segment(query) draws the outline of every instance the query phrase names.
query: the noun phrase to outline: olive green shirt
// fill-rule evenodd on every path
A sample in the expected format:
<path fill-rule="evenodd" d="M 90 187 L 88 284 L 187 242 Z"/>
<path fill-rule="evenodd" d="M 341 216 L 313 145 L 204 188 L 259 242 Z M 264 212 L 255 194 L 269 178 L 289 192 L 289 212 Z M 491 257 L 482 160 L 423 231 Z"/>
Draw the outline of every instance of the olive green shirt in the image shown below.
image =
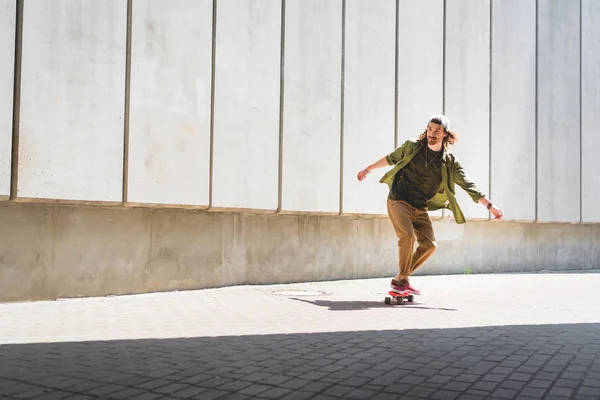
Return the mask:
<path fill-rule="evenodd" d="M 455 184 L 459 186 L 466 191 L 473 201 L 477 203 L 481 198 L 485 196 L 464 170 L 459 160 L 455 155 L 445 149 L 440 161 L 441 182 L 434 196 L 428 199 L 426 203 L 426 208 L 431 211 L 445 208 L 451 210 L 454 216 L 456 223 L 461 224 L 466 222 L 464 215 L 456 199 Z M 394 183 L 397 174 L 405 168 L 420 153 L 423 144 L 415 139 L 409 139 L 386 157 L 388 164 L 395 166 L 382 176 L 380 182 L 388 185 L 392 192 Z"/>

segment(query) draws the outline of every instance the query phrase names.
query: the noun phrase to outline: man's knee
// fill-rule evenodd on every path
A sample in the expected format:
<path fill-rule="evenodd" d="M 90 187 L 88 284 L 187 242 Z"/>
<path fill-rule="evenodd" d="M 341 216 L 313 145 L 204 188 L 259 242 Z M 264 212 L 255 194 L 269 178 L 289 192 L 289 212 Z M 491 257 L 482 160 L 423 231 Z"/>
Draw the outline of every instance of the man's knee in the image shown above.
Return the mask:
<path fill-rule="evenodd" d="M 420 244 L 421 247 L 423 251 L 430 253 L 434 253 L 437 248 L 437 242 L 435 241 L 426 240 L 421 243 Z"/>

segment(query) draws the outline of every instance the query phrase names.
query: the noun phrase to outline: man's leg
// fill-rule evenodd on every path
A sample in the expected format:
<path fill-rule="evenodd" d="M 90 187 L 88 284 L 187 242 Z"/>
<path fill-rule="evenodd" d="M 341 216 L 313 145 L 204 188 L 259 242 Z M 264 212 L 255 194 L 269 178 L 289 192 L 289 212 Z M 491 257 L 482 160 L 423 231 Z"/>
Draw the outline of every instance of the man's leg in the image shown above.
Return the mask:
<path fill-rule="evenodd" d="M 418 246 L 412 258 L 410 273 L 411 274 L 425 262 L 428 258 L 432 256 L 436 249 L 437 245 L 433 228 L 429 215 L 426 210 L 416 210 L 416 216 L 414 226 L 415 235 L 417 239 Z"/>
<path fill-rule="evenodd" d="M 412 220 L 414 215 L 414 208 L 407 203 L 402 201 L 398 201 L 387 199 L 387 206 L 388 214 L 393 225 L 398 239 L 398 260 L 399 272 L 397 276 L 392 280 L 392 284 L 396 286 L 400 286 L 398 283 L 403 279 L 408 279 L 411 273 L 413 252 L 415 237 Z"/>

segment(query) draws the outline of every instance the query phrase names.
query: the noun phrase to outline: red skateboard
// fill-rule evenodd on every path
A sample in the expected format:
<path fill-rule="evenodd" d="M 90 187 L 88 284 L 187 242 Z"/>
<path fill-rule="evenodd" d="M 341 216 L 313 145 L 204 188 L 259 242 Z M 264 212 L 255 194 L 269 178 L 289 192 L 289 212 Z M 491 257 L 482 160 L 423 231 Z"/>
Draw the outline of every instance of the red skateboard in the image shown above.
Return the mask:
<path fill-rule="evenodd" d="M 385 297 L 385 304 L 392 304 L 392 298 L 394 298 L 396 303 L 402 306 L 405 302 L 405 300 L 410 303 L 412 303 L 414 299 L 414 295 L 407 291 L 402 293 L 398 293 L 393 291 L 389 291 L 388 294 L 392 297 Z"/>

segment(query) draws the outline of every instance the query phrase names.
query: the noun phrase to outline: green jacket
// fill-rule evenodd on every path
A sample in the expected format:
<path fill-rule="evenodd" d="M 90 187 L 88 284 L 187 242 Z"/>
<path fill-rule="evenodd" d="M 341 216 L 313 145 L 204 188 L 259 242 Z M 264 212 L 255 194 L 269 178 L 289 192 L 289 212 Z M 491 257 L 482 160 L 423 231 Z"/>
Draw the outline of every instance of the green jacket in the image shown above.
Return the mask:
<path fill-rule="evenodd" d="M 442 182 L 436 195 L 427 202 L 427 208 L 432 211 L 444 208 L 450 209 L 454 216 L 456 223 L 461 224 L 466 222 L 464 215 L 458 204 L 456 199 L 455 184 L 459 185 L 462 189 L 466 191 L 473 201 L 477 203 L 484 195 L 478 187 L 466 173 L 457 157 L 451 153 L 444 150 L 441 166 Z M 386 157 L 389 164 L 395 166 L 381 178 L 380 183 L 385 183 L 389 186 L 391 191 L 395 175 L 411 161 L 418 153 L 422 146 L 416 139 L 411 139 L 406 141 L 398 148 Z"/>

